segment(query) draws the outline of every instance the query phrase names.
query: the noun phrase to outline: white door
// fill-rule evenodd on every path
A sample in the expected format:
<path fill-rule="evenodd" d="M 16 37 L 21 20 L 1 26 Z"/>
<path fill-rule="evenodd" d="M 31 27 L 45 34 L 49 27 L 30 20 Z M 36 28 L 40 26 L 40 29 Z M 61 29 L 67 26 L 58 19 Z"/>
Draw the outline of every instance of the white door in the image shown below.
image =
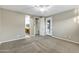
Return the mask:
<path fill-rule="evenodd" d="M 46 35 L 52 35 L 52 17 L 48 17 L 47 19 L 46 17 Z"/>

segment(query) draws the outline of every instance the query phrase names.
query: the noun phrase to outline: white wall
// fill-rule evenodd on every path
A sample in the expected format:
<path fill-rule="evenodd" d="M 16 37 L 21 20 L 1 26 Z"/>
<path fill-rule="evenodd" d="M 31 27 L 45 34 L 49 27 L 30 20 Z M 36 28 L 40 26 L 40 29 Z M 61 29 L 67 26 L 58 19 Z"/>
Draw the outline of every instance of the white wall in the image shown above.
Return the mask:
<path fill-rule="evenodd" d="M 0 33 L 1 38 L 0 38 L 0 42 L 10 41 L 15 39 L 19 39 L 19 38 L 25 37 L 25 32 L 24 32 L 24 29 L 25 29 L 25 22 L 24 22 L 25 21 L 25 15 L 17 12 L 13 12 L 14 11 L 4 10 L 4 9 L 1 10 L 0 8 L 0 11 L 1 13 L 0 14 L 1 19 L 0 20 L 1 21 L 1 26 L 0 27 L 2 29 L 2 33 Z M 2 27 L 2 28 L 1 27 Z"/>
<path fill-rule="evenodd" d="M 2 21 L 1 18 L 1 8 L 0 11 L 0 40 L 2 36 L 1 32 L 2 34 L 2 27 L 1 24 L 2 26 L 1 21 Z"/>
<path fill-rule="evenodd" d="M 54 15 L 53 18 L 53 36 L 61 38 L 68 40 L 70 40 L 74 41 L 79 42 L 79 24 L 75 23 L 74 21 L 75 15 L 76 17 L 75 10 L 75 9 L 68 11 Z"/>

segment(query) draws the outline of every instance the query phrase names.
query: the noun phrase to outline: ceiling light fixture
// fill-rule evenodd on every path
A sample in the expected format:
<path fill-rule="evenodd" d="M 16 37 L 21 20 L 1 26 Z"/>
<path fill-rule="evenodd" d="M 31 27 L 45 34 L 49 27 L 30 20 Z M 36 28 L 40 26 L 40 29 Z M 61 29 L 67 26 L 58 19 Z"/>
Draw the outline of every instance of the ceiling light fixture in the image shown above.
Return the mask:
<path fill-rule="evenodd" d="M 44 12 L 48 10 L 48 9 L 52 7 L 49 5 L 34 5 L 34 7 L 38 9 L 42 12 Z"/>

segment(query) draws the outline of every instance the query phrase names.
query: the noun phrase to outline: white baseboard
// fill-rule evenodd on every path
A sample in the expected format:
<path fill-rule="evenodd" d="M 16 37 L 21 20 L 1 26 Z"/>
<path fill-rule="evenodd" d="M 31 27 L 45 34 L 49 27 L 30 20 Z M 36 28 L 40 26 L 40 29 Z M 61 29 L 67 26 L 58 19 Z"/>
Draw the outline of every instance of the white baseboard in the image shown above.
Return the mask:
<path fill-rule="evenodd" d="M 62 40 L 74 43 L 79 44 L 79 42 L 73 41 L 74 40 L 69 40 L 67 39 L 54 36 L 52 36 L 52 37 Z"/>
<path fill-rule="evenodd" d="M 54 36 L 50 36 L 61 40 L 62 40 L 74 43 L 79 44 L 79 42 L 74 41 L 63 38 L 58 37 Z M 14 41 L 15 40 L 19 40 L 27 37 L 24 37 L 26 36 L 20 38 L 9 40 L 0 42 L 0 44 L 7 42 Z M 34 36 L 33 34 L 32 36 Z"/>
<path fill-rule="evenodd" d="M 14 41 L 15 40 L 19 40 L 24 38 L 26 37 L 20 37 L 22 38 L 13 39 L 5 41 L 0 42 L 0 44 L 7 42 Z"/>

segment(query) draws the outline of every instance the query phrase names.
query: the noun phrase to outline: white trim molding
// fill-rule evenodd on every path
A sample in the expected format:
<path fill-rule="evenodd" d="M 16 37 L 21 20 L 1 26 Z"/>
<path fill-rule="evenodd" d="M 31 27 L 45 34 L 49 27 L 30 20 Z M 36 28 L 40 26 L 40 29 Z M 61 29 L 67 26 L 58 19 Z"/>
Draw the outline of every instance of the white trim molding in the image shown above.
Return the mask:
<path fill-rule="evenodd" d="M 54 36 L 51 37 L 56 38 L 62 40 L 73 43 L 78 44 L 79 44 L 79 42 L 73 41 L 74 40 L 69 40 L 67 39 Z"/>
<path fill-rule="evenodd" d="M 13 39 L 5 41 L 0 42 L 0 44 L 7 42 L 18 40 L 26 38 L 25 36 L 20 38 L 14 39 Z"/>

